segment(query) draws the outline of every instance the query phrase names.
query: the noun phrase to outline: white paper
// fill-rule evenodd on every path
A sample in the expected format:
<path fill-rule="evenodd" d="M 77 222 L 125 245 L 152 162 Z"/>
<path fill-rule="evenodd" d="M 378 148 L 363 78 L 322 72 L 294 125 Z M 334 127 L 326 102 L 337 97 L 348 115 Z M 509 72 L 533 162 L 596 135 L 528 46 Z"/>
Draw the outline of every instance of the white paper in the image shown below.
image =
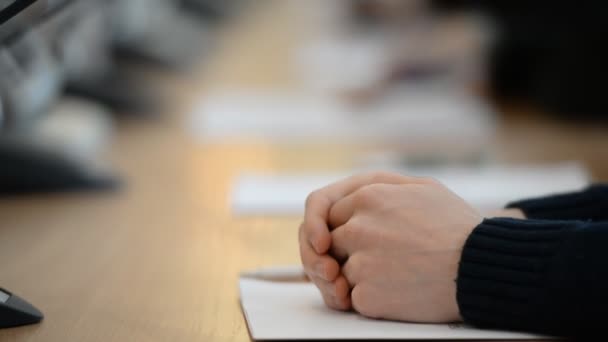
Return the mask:
<path fill-rule="evenodd" d="M 509 202 L 517 200 L 564 192 L 579 190 L 589 183 L 589 175 L 584 167 L 576 163 L 514 166 L 489 166 L 480 168 L 460 167 L 448 167 L 422 170 L 418 169 L 402 169 L 399 173 L 417 176 L 428 176 L 437 179 L 476 208 L 483 210 L 499 209 Z M 234 215 L 298 215 L 303 213 L 305 200 L 309 193 L 335 181 L 345 178 L 355 172 L 339 172 L 337 173 L 288 173 L 278 174 L 244 173 L 236 179 L 231 196 L 231 207 Z"/>
<path fill-rule="evenodd" d="M 408 88 L 394 91 L 376 102 L 361 106 L 350 105 L 327 96 L 273 91 L 227 91 L 206 95 L 195 109 L 191 117 L 190 128 L 196 136 L 206 142 L 262 141 L 283 143 L 287 142 L 306 143 L 314 142 L 387 143 L 408 143 L 427 144 L 442 141 L 447 147 L 456 142 L 479 150 L 495 131 L 493 112 L 472 97 L 446 91 Z"/>
<path fill-rule="evenodd" d="M 255 340 L 330 340 L 393 339 L 408 340 L 443 339 L 456 340 L 464 339 L 493 340 L 528 340 L 542 338 L 536 335 L 512 332 L 481 330 L 461 325 L 435 324 L 416 324 L 369 319 L 352 312 L 348 313 L 331 310 L 325 306 L 317 289 L 310 283 L 295 283 L 266 281 L 240 278 L 240 295 L 241 303 L 251 336 Z"/>

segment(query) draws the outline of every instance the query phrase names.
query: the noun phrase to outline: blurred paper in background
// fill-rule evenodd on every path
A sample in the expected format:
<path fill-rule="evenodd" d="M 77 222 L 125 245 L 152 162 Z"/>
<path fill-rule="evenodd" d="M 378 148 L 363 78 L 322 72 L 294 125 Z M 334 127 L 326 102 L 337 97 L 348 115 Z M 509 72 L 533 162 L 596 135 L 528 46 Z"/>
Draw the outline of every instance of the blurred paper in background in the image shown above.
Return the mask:
<path fill-rule="evenodd" d="M 438 141 L 444 142 L 444 146 L 475 143 L 470 148 L 477 148 L 492 136 L 494 127 L 491 110 L 481 102 L 467 95 L 439 90 L 403 87 L 392 91 L 376 101 L 362 105 L 349 104 L 328 96 L 314 96 L 306 93 L 241 90 L 208 95 L 194 111 L 192 128 L 203 142 L 238 142 L 265 141 L 279 143 L 370 143 L 431 144 Z"/>
<path fill-rule="evenodd" d="M 483 211 L 497 210 L 512 201 L 581 189 L 588 184 L 589 178 L 587 170 L 578 163 L 563 163 L 550 165 L 526 165 L 518 166 L 494 165 L 475 167 L 405 168 L 399 170 L 392 170 L 406 175 L 432 177 L 440 181 L 472 205 Z M 235 181 L 229 201 L 234 215 L 303 215 L 305 199 L 310 192 L 363 170 L 353 170 L 344 172 L 322 173 L 281 173 L 267 174 L 250 172 L 241 174 Z"/>

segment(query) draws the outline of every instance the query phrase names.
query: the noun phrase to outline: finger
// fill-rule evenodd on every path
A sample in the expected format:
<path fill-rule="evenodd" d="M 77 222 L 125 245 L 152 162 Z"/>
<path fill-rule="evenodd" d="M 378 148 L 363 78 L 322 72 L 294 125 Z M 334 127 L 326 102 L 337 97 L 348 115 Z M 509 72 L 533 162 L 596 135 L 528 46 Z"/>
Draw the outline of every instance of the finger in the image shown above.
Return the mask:
<path fill-rule="evenodd" d="M 307 199 L 303 228 L 306 236 L 315 250 L 320 254 L 325 253 L 330 248 L 331 242 L 328 225 L 330 208 L 339 200 L 352 193 L 365 185 L 378 183 L 389 184 L 422 183 L 427 180 L 424 178 L 403 176 L 398 174 L 378 172 L 358 175 L 350 177 L 332 184 L 326 187 L 311 193 Z M 333 225 L 334 228 L 340 225 Z"/>
<path fill-rule="evenodd" d="M 331 241 L 328 224 L 330 209 L 337 201 L 355 191 L 364 185 L 378 183 L 396 184 L 413 183 L 418 183 L 422 181 L 422 178 L 405 176 L 393 173 L 379 172 L 373 172 L 352 176 L 315 191 L 310 194 L 306 201 L 303 228 L 306 237 L 314 249 L 319 254 L 325 253 L 330 249 Z"/>
<path fill-rule="evenodd" d="M 327 221 L 328 221 L 330 228 L 335 228 L 343 225 L 353 216 L 357 202 L 355 199 L 359 191 L 370 185 L 377 184 L 399 185 L 402 184 L 414 184 L 426 182 L 426 178 L 404 176 L 396 174 L 384 173 L 367 175 L 367 178 L 359 180 L 358 187 L 349 189 L 349 193 L 345 194 L 340 198 L 334 201 L 330 209 Z"/>
<path fill-rule="evenodd" d="M 328 196 L 318 191 L 312 193 L 307 197 L 304 218 L 301 228 L 304 237 L 318 254 L 322 254 L 327 252 L 331 244 L 331 238 L 328 226 L 326 222 L 327 220 L 328 211 L 331 206 Z"/>
<path fill-rule="evenodd" d="M 330 227 L 333 227 L 334 229 L 343 225 L 351 219 L 355 211 L 355 207 L 354 198 L 357 191 L 352 193 L 337 201 L 330 209 L 329 221 Z"/>
<path fill-rule="evenodd" d="M 326 305 L 331 308 L 337 310 L 349 310 L 351 307 L 350 294 L 350 290 L 347 282 L 342 275 L 333 282 L 328 282 L 317 277 L 312 277 L 311 279 L 315 285 L 316 285 L 320 292 Z"/>
<path fill-rule="evenodd" d="M 338 263 L 342 264 L 356 251 L 364 247 L 364 228 L 361 224 L 359 219 L 355 217 L 343 225 L 332 231 L 332 243 L 330 251 L 331 255 L 336 259 Z"/>
<path fill-rule="evenodd" d="M 336 232 L 342 230 L 341 227 L 332 232 L 332 236 L 334 240 L 334 244 L 333 242 L 330 249 L 330 254 L 336 261 L 340 265 L 344 264 L 347 260 L 350 254 L 350 248 L 346 245 L 351 242 L 347 242 L 345 238 L 336 239 L 335 236 Z"/>
<path fill-rule="evenodd" d="M 305 240 L 300 242 L 300 254 L 302 263 L 305 271 L 310 277 L 315 276 L 323 279 L 327 281 L 334 281 L 340 272 L 340 268 L 338 262 L 332 257 L 326 254 L 322 255 L 318 255 L 312 248 L 312 246 Z"/>
<path fill-rule="evenodd" d="M 336 297 L 336 291 L 333 282 L 328 282 L 321 279 L 317 277 L 312 277 L 310 278 L 318 289 L 324 301 L 325 305 L 333 309 L 338 309 L 338 301 Z"/>
<path fill-rule="evenodd" d="M 350 289 L 354 288 L 360 280 L 358 276 L 360 275 L 362 266 L 359 258 L 359 254 L 352 254 L 342 267 L 342 274 L 348 283 Z"/>
<path fill-rule="evenodd" d="M 336 291 L 337 305 L 339 310 L 351 310 L 350 289 L 349 284 L 345 277 L 341 275 L 336 279 L 334 283 L 336 287 Z"/>

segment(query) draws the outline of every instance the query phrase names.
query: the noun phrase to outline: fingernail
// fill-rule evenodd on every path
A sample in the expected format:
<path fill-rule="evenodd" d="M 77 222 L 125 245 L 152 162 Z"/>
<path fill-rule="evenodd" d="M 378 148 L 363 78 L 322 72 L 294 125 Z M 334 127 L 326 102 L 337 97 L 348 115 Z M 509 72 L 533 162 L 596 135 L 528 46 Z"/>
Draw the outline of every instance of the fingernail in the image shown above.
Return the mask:
<path fill-rule="evenodd" d="M 335 294 L 334 297 L 334 302 L 337 308 L 340 309 L 344 306 L 343 300 L 340 298 L 338 298 Z"/>
<path fill-rule="evenodd" d="M 330 286 L 329 289 L 329 293 L 333 299 L 336 304 L 339 300 L 337 297 L 337 293 L 335 285 L 331 284 L 334 286 Z"/>
<path fill-rule="evenodd" d="M 328 280 L 325 278 L 327 278 L 324 265 L 322 262 L 320 262 L 316 264 L 314 268 L 317 275 L 319 277 L 325 280 Z"/>
<path fill-rule="evenodd" d="M 316 243 L 316 240 L 318 240 L 314 237 L 310 237 L 309 242 L 313 249 L 317 254 L 321 254 L 318 247 L 318 243 Z"/>

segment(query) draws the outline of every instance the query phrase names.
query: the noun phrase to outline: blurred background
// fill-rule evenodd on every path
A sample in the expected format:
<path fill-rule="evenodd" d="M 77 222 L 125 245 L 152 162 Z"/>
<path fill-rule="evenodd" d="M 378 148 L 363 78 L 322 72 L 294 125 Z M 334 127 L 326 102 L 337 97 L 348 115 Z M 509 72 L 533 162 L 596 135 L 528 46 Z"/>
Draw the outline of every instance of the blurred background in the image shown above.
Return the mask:
<path fill-rule="evenodd" d="M 67 283 L 93 266 L 108 279 L 150 283 L 151 275 L 138 266 L 153 263 L 180 279 L 161 246 L 182 246 L 188 241 L 197 241 L 197 258 L 211 257 L 226 247 L 236 254 L 217 270 L 218 279 L 233 279 L 240 269 L 270 262 L 297 262 L 295 231 L 305 196 L 316 187 L 356 172 L 379 169 L 437 177 L 480 208 L 491 210 L 518 198 L 579 189 L 590 182 L 608 181 L 608 98 L 605 94 L 607 75 L 605 40 L 608 29 L 606 6 L 600 1 L 574 5 L 566 1 L 496 2 L 465 0 L 285 0 L 46 0 L 30 1 L 0 0 L 0 261 L 4 284 L 30 294 L 59 316 L 64 308 L 35 286 L 42 277 L 56 296 L 67 295 Z M 35 271 L 25 273 L 8 261 L 23 258 L 21 243 L 43 251 L 26 258 Z M 126 260 L 124 274 L 107 264 L 109 249 L 115 261 Z M 136 240 L 140 250 L 135 258 L 125 246 Z M 198 261 L 189 267 L 190 279 L 199 272 Z M 211 292 L 224 291 L 218 282 L 207 285 Z M 277 245 L 265 242 L 264 236 L 288 242 Z M 50 259 L 64 263 L 45 264 Z"/>
<path fill-rule="evenodd" d="M 477 1 L 371 1 L 217 1 L 209 0 L 37 1 L 2 26 L 0 61 L 1 74 L 0 193 L 4 195 L 78 189 L 107 189 L 130 183 L 103 157 L 121 122 L 144 126 L 151 121 L 183 120 L 183 135 L 202 144 L 272 144 L 279 150 L 288 146 L 356 146 L 355 166 L 382 168 L 421 163 L 470 163 L 510 161 L 580 161 L 600 179 L 608 174 L 603 146 L 607 103 L 602 90 L 606 69 L 601 40 L 607 29 L 601 17 L 602 4 L 579 7 L 550 3 L 500 5 Z M 3 9 L 20 2 L 2 1 Z"/>

